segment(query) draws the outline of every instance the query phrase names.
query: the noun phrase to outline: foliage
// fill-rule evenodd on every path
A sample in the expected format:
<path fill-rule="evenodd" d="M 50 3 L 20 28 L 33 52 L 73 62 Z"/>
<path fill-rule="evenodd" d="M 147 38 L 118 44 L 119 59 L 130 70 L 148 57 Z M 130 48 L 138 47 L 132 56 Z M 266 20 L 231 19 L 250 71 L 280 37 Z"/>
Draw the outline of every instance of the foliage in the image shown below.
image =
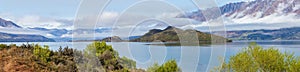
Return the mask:
<path fill-rule="evenodd" d="M 148 67 L 147 72 L 154 72 L 160 68 L 160 65 L 158 63 L 154 63 L 151 67 Z"/>
<path fill-rule="evenodd" d="M 153 66 L 148 68 L 147 71 L 150 72 L 180 72 L 181 70 L 177 65 L 176 61 L 174 60 L 170 60 L 168 61 L 162 65 L 160 66 L 156 63 L 155 62 Z"/>
<path fill-rule="evenodd" d="M 124 56 L 125 57 L 120 58 L 120 62 L 123 67 L 128 68 L 136 68 L 136 62 Z"/>
<path fill-rule="evenodd" d="M 49 46 L 45 45 L 44 46 L 44 47 L 41 46 L 37 44 L 34 45 L 33 43 L 34 49 L 33 54 L 41 60 L 45 62 L 49 62 L 48 61 L 50 57 L 50 53 Z"/>
<path fill-rule="evenodd" d="M 0 44 L 0 50 L 1 50 L 8 47 L 6 44 Z"/>
<path fill-rule="evenodd" d="M 48 45 L 43 47 L 39 45 L 35 44 L 22 44 L 21 46 L 17 46 L 14 44 L 11 45 L 6 47 L 9 47 L 0 51 L 0 71 L 14 72 L 18 71 L 33 72 L 58 72 L 76 72 L 77 70 L 75 62 L 73 56 L 74 53 L 72 53 L 77 51 L 67 47 L 63 49 L 61 48 L 60 47 L 60 51 L 52 51 L 48 49 Z"/>
<path fill-rule="evenodd" d="M 136 62 L 128 58 L 124 57 L 119 57 L 116 51 L 114 51 L 110 45 L 106 45 L 106 43 L 104 42 L 95 42 L 86 47 L 88 48 L 83 51 L 77 51 L 76 49 L 68 48 L 69 47 L 61 48 L 61 47 L 56 51 L 54 51 L 50 50 L 48 46 L 41 46 L 37 44 L 22 44 L 21 46 L 17 46 L 14 44 L 8 45 L 0 45 L 1 46 L 6 49 L 4 49 L 0 50 L 0 71 L 14 72 L 18 71 L 33 72 L 74 72 L 80 71 L 87 72 L 103 72 L 101 71 L 108 72 L 145 72 L 145 70 L 136 68 Z M 171 61 L 169 61 L 161 66 L 159 66 L 154 70 L 168 71 L 175 72 L 173 71 L 178 71 L 179 68 L 178 68 L 175 60 Z M 94 51 L 97 50 L 99 51 Z"/>
<path fill-rule="evenodd" d="M 18 45 L 14 44 L 9 44 L 9 47 L 16 47 Z"/>
<path fill-rule="evenodd" d="M 105 41 L 99 42 L 101 41 L 97 41 L 93 42 L 93 43 L 88 45 L 86 49 L 86 52 L 93 53 L 95 53 L 96 56 L 98 56 L 107 50 L 113 52 L 113 54 L 116 54 L 116 51 L 114 51 L 111 45 L 107 45 Z"/>
<path fill-rule="evenodd" d="M 259 46 L 255 43 L 251 43 L 249 46 L 242 51 L 233 56 L 231 56 L 229 61 L 226 63 L 224 63 L 220 66 L 215 69 L 216 71 L 220 71 L 222 72 L 226 71 L 241 72 L 299 72 L 300 70 L 300 61 L 299 57 L 295 57 L 294 54 L 290 54 L 286 52 L 284 53 L 282 53 L 277 49 L 272 48 L 264 49 L 260 46 Z"/>
<path fill-rule="evenodd" d="M 111 45 L 107 45 L 104 41 L 101 42 L 97 41 L 96 41 L 91 44 L 89 44 L 85 50 L 84 54 L 85 54 L 83 59 L 87 62 L 82 65 L 85 65 L 85 69 L 89 69 L 94 70 L 94 69 L 105 68 L 101 70 L 108 71 L 118 71 L 129 70 L 126 68 L 135 68 L 135 63 L 135 62 L 127 58 L 120 58 L 115 50 L 114 51 Z M 93 59 L 96 57 L 98 59 Z M 133 63 L 134 65 L 132 65 Z"/>
<path fill-rule="evenodd" d="M 52 53 L 50 59 L 50 61 L 56 65 L 58 66 L 55 66 L 58 71 L 74 72 L 78 70 L 77 69 L 74 57 L 76 56 L 73 56 L 76 51 L 77 53 L 77 51 L 71 48 L 65 47 L 66 48 L 62 48 L 60 47 L 58 51 L 52 52 L 50 53 Z"/>

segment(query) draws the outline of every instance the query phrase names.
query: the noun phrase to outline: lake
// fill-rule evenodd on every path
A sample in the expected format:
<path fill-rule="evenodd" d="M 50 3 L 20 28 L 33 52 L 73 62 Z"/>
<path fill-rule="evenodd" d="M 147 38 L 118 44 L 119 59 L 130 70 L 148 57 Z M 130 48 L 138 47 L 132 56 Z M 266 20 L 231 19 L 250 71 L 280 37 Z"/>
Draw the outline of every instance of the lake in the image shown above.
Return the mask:
<path fill-rule="evenodd" d="M 219 58 L 224 58 L 225 56 L 225 60 L 228 60 L 230 56 L 234 55 L 235 54 L 242 49 L 248 46 L 249 43 L 254 41 L 234 41 L 235 42 L 224 44 L 213 45 L 195 46 L 173 46 L 153 45 L 149 45 L 147 44 L 152 44 L 154 43 L 140 42 L 108 42 L 108 44 L 112 45 L 115 50 L 118 51 L 120 56 L 125 56 L 134 60 L 137 62 L 137 67 L 145 69 L 150 66 L 155 62 L 161 64 L 168 60 L 172 59 L 176 60 L 183 71 L 188 71 L 188 72 L 197 70 L 198 71 L 205 71 L 210 70 L 215 66 L 220 64 Z M 292 53 L 294 52 L 296 56 L 300 56 L 300 41 L 255 41 L 256 43 L 265 48 L 274 47 L 278 49 L 282 52 L 288 52 Z M 51 50 L 57 50 L 60 46 L 64 47 L 68 46 L 79 50 L 83 50 L 86 46 L 87 45 L 91 43 L 92 42 L 38 42 L 34 42 L 32 43 L 37 43 L 41 45 L 49 45 Z M 26 42 L 0 42 L 2 44 L 15 44 L 20 45 L 25 43 L 26 45 Z"/>

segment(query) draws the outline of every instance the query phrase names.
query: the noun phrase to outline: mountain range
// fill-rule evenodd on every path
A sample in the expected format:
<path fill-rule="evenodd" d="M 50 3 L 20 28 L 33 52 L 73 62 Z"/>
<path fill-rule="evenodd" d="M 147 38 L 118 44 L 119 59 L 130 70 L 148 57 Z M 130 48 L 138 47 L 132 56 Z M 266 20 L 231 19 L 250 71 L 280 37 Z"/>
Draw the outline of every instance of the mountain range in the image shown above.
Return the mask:
<path fill-rule="evenodd" d="M 204 22 L 209 20 L 219 18 L 220 16 L 225 18 L 234 19 L 243 19 L 252 18 L 256 19 L 265 18 L 269 16 L 286 16 L 291 15 L 297 18 L 299 18 L 300 14 L 300 0 L 254 0 L 256 1 L 246 2 L 241 2 L 231 3 L 224 5 L 220 7 L 216 7 L 205 9 L 190 12 L 184 13 L 186 14 L 181 14 L 175 17 L 182 18 L 189 18 Z M 211 16 L 207 17 L 205 17 L 204 13 L 206 14 L 210 13 Z M 217 13 L 214 12 L 220 12 L 221 16 Z M 215 11 L 218 10 L 220 11 Z"/>
<path fill-rule="evenodd" d="M 3 20 L 5 19 L 0 18 L 0 27 L 7 28 L 21 28 L 23 27 L 19 26 L 11 21 Z"/>
<path fill-rule="evenodd" d="M 270 30 L 260 29 L 262 30 L 249 30 L 233 31 L 227 31 L 227 37 L 234 40 L 300 40 L 300 27 L 294 27 L 290 28 L 285 28 Z"/>
<path fill-rule="evenodd" d="M 35 35 L 21 34 L 12 34 L 4 33 L 0 32 L 0 42 L 54 42 L 55 40 L 48 38 L 45 37 L 40 35 Z"/>
<path fill-rule="evenodd" d="M 41 35 L 25 34 L 15 34 L 0 32 L 0 42 L 54 42 L 55 40 L 46 37 Z M 11 21 L 7 21 L 1 18 L 0 19 L 0 27 L 2 28 L 6 28 L 10 29 L 15 28 L 13 29 L 17 28 L 21 28 L 23 27 L 19 26 Z"/>

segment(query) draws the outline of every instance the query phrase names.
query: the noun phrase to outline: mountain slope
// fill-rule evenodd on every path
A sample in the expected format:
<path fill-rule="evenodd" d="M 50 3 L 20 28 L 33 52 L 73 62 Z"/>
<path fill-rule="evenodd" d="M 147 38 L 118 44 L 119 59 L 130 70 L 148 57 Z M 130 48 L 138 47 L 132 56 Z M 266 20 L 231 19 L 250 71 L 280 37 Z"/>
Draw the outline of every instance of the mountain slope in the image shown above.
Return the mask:
<path fill-rule="evenodd" d="M 23 27 L 19 26 L 11 21 L 7 21 L 1 18 L 0 19 L 0 27 L 11 28 L 21 28 Z"/>
<path fill-rule="evenodd" d="M 111 36 L 113 37 L 108 37 L 101 39 L 101 41 L 110 42 L 119 42 L 123 41 L 120 37 L 116 36 Z"/>
<path fill-rule="evenodd" d="M 250 30 L 234 31 L 228 31 L 227 33 L 227 37 L 232 39 L 239 40 L 300 40 L 300 27 L 294 27 L 292 28 L 286 28 L 270 30 L 263 30 L 265 29 L 259 30 Z"/>
<path fill-rule="evenodd" d="M 50 39 L 40 35 L 31 35 L 19 34 L 15 34 L 1 33 L 0 31 L 0 42 L 54 42 L 54 40 L 52 39 Z"/>
<path fill-rule="evenodd" d="M 179 36 L 183 38 L 188 38 L 192 36 L 190 35 L 195 35 L 195 32 L 198 38 L 198 41 L 203 42 L 211 42 L 212 40 L 211 36 L 212 37 L 213 37 L 221 41 L 224 40 L 229 41 L 231 40 L 227 40 L 227 39 L 220 36 L 213 35 L 209 34 L 194 30 L 184 30 L 170 26 L 168 27 L 167 28 L 163 30 L 155 29 L 150 30 L 150 31 L 139 38 L 132 40 L 130 41 L 139 42 L 151 42 L 159 40 L 159 41 L 166 42 L 175 42 L 182 41 L 184 40 L 180 40 Z M 192 39 L 186 39 L 190 41 Z M 193 41 L 195 41 L 194 39 Z"/>
<path fill-rule="evenodd" d="M 7 31 L 1 31 L 0 34 L 0 42 L 54 42 L 54 40 L 43 36 L 41 35 L 23 34 L 18 34 L 8 33 L 10 32 L 6 33 L 5 32 Z M 21 28 L 23 27 L 19 26 L 11 21 L 3 20 L 5 19 L 0 18 L 0 28 L 5 30 L 9 29 L 7 30 L 26 30 L 26 28 Z"/>

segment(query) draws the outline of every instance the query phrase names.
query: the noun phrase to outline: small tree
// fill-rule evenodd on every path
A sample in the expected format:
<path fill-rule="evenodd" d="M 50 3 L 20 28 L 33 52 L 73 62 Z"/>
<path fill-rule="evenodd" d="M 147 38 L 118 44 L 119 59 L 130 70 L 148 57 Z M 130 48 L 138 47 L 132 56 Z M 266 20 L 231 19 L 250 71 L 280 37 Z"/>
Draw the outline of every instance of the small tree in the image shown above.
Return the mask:
<path fill-rule="evenodd" d="M 44 62 L 47 62 L 50 57 L 51 50 L 50 52 L 49 47 L 50 46 L 44 45 L 44 47 L 41 46 L 37 44 L 35 46 L 33 43 L 34 48 L 34 52 L 33 50 L 34 56 L 35 56 Z"/>
<path fill-rule="evenodd" d="M 300 70 L 300 61 L 298 57 L 297 58 L 292 54 L 286 53 L 282 53 L 277 49 L 272 48 L 264 49 L 260 46 L 259 46 L 255 43 L 251 43 L 249 46 L 242 51 L 233 56 L 231 56 L 229 61 L 227 63 L 223 63 L 222 66 L 217 67 L 216 69 L 217 71 L 226 72 L 230 71 L 237 72 L 299 72 Z"/>
<path fill-rule="evenodd" d="M 107 45 L 105 41 L 99 42 L 100 41 L 97 41 L 93 42 L 94 43 L 88 45 L 86 49 L 87 49 L 87 52 L 94 53 L 95 53 L 96 56 L 98 56 L 102 54 L 107 50 L 113 52 L 115 54 L 117 54 L 116 51 L 114 51 L 111 45 Z"/>

